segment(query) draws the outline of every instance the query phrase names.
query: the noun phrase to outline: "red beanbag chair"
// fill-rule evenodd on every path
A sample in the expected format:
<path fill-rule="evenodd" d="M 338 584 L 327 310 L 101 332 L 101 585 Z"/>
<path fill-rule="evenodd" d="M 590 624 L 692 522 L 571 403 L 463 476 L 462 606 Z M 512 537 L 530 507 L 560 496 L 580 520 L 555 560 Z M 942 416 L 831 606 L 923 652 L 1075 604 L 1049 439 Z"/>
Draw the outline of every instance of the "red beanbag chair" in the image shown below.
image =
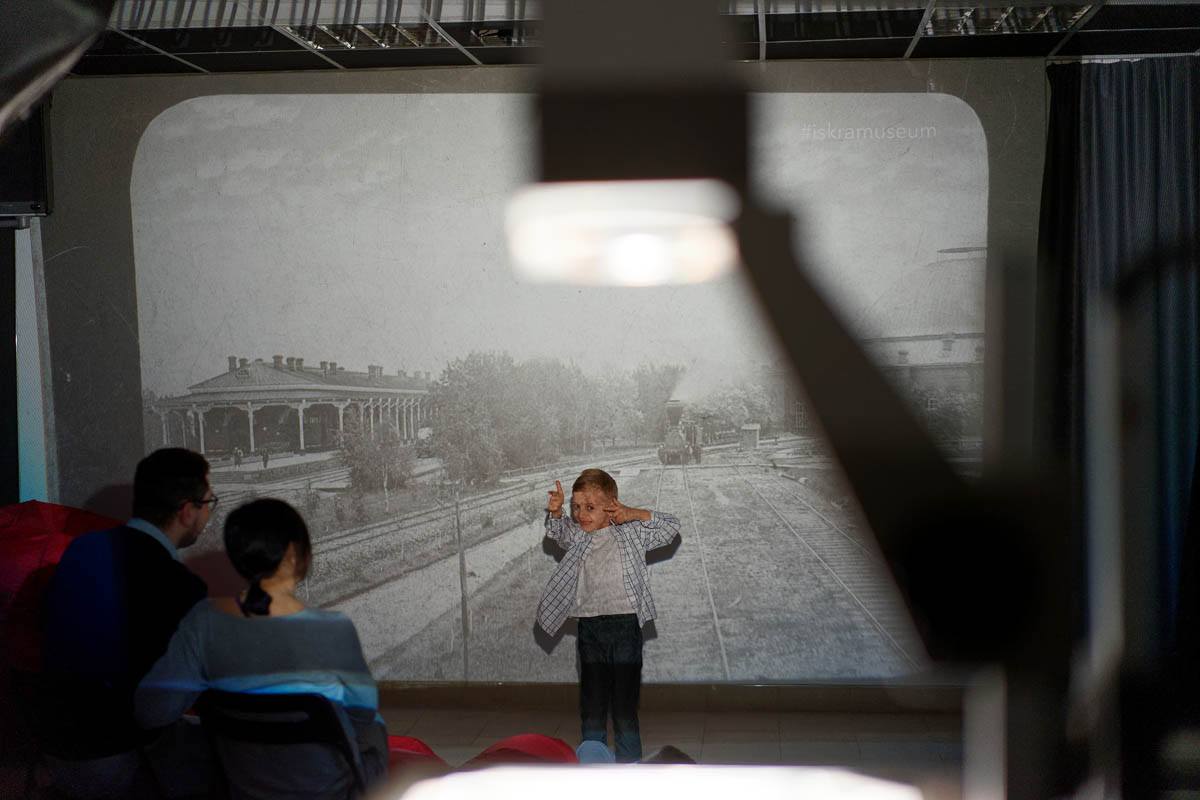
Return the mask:
<path fill-rule="evenodd" d="M 20 764 L 27 758 L 34 760 L 38 757 L 32 749 L 35 736 L 29 728 L 30 710 L 25 703 L 33 688 L 30 677 L 40 671 L 42 638 L 41 611 L 43 598 L 55 568 L 73 538 L 89 531 L 115 527 L 118 521 L 69 507 L 37 501 L 27 502 L 0 507 L 0 751 L 11 757 L 12 764 Z"/>
<path fill-rule="evenodd" d="M 28 501 L 0 508 L 0 619 L 3 623 L 3 644 L 0 648 L 9 665 L 26 672 L 38 672 L 41 664 L 41 643 L 40 614 L 42 599 L 56 565 L 73 538 L 87 532 L 116 527 L 119 521 L 70 507 L 37 501 Z"/>
<path fill-rule="evenodd" d="M 413 737 L 393 735 L 388 734 L 388 762 L 390 770 L 412 764 L 421 764 L 446 766 L 445 761 L 441 758 L 424 742 Z"/>
<path fill-rule="evenodd" d="M 500 740 L 463 765 L 465 769 L 504 764 L 551 763 L 579 763 L 574 749 L 561 739 L 540 734 L 519 734 Z"/>

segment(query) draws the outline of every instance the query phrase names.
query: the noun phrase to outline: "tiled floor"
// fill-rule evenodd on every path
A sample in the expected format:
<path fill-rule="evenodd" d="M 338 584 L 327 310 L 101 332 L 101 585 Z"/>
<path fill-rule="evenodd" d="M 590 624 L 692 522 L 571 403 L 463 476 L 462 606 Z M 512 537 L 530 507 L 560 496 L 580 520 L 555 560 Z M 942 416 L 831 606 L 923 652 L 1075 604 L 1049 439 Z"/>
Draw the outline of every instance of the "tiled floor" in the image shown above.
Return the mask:
<path fill-rule="evenodd" d="M 644 711 L 640 714 L 644 753 L 670 743 L 704 764 L 768 764 L 840 766 L 867 774 L 909 782 L 921 788 L 928 800 L 960 800 L 962 755 L 960 721 L 956 716 L 934 714 Z M 383 713 L 391 733 L 421 738 L 451 765 L 460 764 L 498 740 L 512 734 L 533 732 L 556 736 L 575 746 L 579 743 L 579 718 L 574 714 L 542 710 L 524 711 L 496 711 L 469 709 L 425 709 L 384 706 Z"/>

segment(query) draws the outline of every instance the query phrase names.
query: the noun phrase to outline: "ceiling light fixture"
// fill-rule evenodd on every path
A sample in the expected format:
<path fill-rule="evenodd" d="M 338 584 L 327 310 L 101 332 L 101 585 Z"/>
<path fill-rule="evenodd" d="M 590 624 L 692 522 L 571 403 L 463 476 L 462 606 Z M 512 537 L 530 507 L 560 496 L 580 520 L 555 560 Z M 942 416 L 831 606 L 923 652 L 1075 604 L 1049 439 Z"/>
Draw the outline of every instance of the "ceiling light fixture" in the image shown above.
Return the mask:
<path fill-rule="evenodd" d="M 720 46 L 722 18 L 717 13 L 695 14 L 694 0 L 607 0 L 603 2 L 551 4 L 545 8 L 546 48 L 538 101 L 540 182 L 519 190 L 510 200 L 506 214 L 506 231 L 513 270 L 524 280 L 588 285 L 651 286 L 712 281 L 741 263 L 733 224 L 741 214 L 741 198 L 747 184 L 746 101 L 744 89 L 729 75 Z M 614 18 L 640 20 L 624 33 L 622 48 L 610 48 L 593 36 Z M 657 34 L 682 19 L 688 20 L 686 34 L 667 54 Z"/>
<path fill-rule="evenodd" d="M 647 286 L 708 281 L 730 272 L 738 265 L 738 246 L 730 226 L 740 211 L 739 195 L 725 183 L 712 179 L 673 180 L 564 182 L 539 184 L 517 191 L 507 207 L 506 230 L 513 267 L 520 277 L 535 282 L 563 282 L 596 285 Z"/>

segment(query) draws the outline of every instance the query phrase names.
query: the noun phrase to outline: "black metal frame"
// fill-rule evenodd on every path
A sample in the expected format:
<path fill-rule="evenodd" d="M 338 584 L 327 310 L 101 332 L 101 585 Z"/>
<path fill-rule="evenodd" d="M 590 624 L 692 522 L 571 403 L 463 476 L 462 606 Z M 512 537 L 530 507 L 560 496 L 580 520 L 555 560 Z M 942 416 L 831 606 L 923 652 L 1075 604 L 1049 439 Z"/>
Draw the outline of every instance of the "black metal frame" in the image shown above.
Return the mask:
<path fill-rule="evenodd" d="M 352 796 L 359 797 L 365 795 L 366 781 L 361 756 L 337 707 L 326 697 L 316 694 L 255 694 L 207 690 L 197 702 L 197 709 L 218 761 L 220 757 L 218 742 L 222 740 L 277 745 L 310 743 L 330 746 L 345 760 L 352 774 L 354 788 Z M 222 778 L 228 780 L 222 769 Z"/>
<path fill-rule="evenodd" d="M 456 19 L 442 13 L 440 2 L 381 3 L 364 10 L 362 4 L 327 5 L 323 16 L 320 3 L 252 5 L 239 18 L 226 0 L 198 0 L 179 4 L 173 17 L 167 18 L 165 2 L 157 19 L 141 10 L 155 5 L 141 0 L 122 0 L 111 19 L 108 36 L 89 51 L 75 69 L 76 74 L 112 74 L 402 67 L 448 65 L 520 64 L 543 60 L 538 30 L 543 20 L 528 12 L 524 3 L 510 5 L 498 16 L 480 4 Z M 723 15 L 728 56 L 740 60 L 879 58 L 1074 57 L 1120 53 L 1200 53 L 1200 2 L 1116 4 L 1103 0 L 1070 0 L 1065 4 L 1048 3 L 1038 19 L 1050 18 L 1055 24 L 999 24 L 1012 13 L 1012 4 L 923 0 L 902 4 L 855 4 L 853 9 L 816 8 L 805 11 L 763 1 L 749 11 L 732 7 Z M 604 38 L 623 25 L 647 26 L 648 14 L 619 20 L 615 13 L 593 35 Z M 991 23 L 977 28 L 973 22 L 980 9 L 992 9 Z M 667 25 L 661 35 L 665 49 L 680 32 Z M 436 34 L 430 42 L 419 34 L 431 30 Z M 956 14 L 960 24 L 945 32 Z M 1007 9 L 997 20 L 994 11 Z"/>

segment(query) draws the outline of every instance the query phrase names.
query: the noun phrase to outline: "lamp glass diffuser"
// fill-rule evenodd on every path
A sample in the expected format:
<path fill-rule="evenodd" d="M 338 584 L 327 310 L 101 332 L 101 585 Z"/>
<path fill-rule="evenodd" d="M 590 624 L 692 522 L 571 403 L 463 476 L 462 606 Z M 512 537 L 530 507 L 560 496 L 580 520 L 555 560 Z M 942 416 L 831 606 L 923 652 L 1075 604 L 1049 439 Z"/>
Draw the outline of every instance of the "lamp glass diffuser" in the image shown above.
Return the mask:
<path fill-rule="evenodd" d="M 728 273 L 739 264 L 738 244 L 731 225 L 741 210 L 737 191 L 715 179 L 678 180 L 569 182 L 540 183 L 520 189 L 509 202 L 506 217 L 506 230 L 511 261 L 518 276 L 529 281 L 609 286 L 647 286 L 704 282 Z"/>
<path fill-rule="evenodd" d="M 770 767 L 628 764 L 624 765 L 566 766 L 509 766 L 452 774 L 414 784 L 403 796 L 405 800 L 473 800 L 486 797 L 495 800 L 557 800 L 565 796 L 585 800 L 607 800 L 614 798 L 686 797 L 695 800 L 722 800 L 738 796 L 767 800 L 921 800 L 922 794 L 915 786 L 862 775 L 846 770 L 820 767 Z"/>

